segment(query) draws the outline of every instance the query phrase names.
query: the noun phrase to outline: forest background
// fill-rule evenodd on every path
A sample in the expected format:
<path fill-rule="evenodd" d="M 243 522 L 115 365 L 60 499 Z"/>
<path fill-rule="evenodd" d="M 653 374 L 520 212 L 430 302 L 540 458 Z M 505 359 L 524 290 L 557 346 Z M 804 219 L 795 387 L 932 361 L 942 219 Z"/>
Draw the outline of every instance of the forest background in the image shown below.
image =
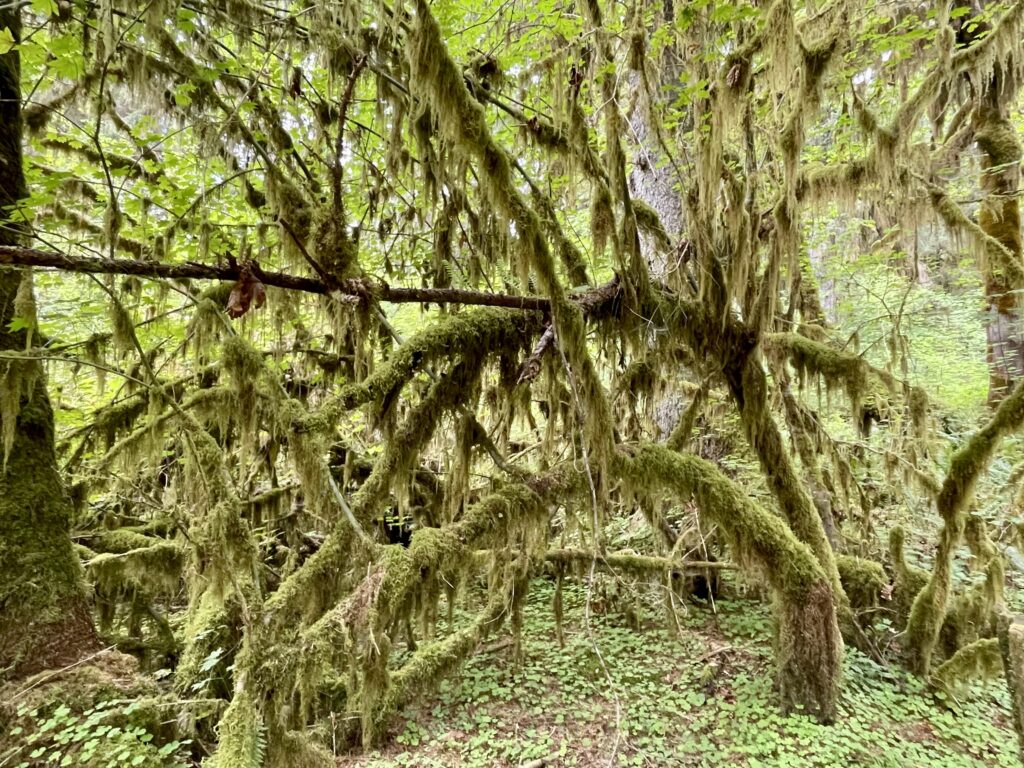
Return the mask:
<path fill-rule="evenodd" d="M 1015 765 L 1024 728 L 1024 609 L 1018 589 L 1024 521 L 1024 349 L 1020 188 L 1023 2 L 672 2 L 329 2 L 33 0 L 0 5 L 0 668 L 0 765 L 270 765 L 718 764 Z"/>

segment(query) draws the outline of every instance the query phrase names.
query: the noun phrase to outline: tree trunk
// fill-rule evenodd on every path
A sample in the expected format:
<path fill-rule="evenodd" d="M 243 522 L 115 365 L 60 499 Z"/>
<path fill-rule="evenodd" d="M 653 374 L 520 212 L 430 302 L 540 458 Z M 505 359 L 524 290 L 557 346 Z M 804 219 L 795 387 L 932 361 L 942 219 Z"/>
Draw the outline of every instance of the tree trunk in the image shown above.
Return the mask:
<path fill-rule="evenodd" d="M 1003 612 L 997 618 L 998 636 L 1005 676 L 1010 695 L 1010 713 L 1019 741 L 1019 754 L 1022 764 L 1024 764 L 1024 618 Z"/>
<path fill-rule="evenodd" d="M 71 506 L 55 461 L 53 415 L 39 362 L 8 359 L 0 362 L 0 432 L 4 437 L 6 460 L 0 471 L 0 679 L 19 677 L 43 669 L 67 665 L 100 646 L 84 596 L 81 568 L 69 536 Z M 27 195 L 21 152 L 20 63 L 17 48 L 0 57 L 0 245 L 19 245 L 24 234 L 16 204 Z M 19 308 L 30 300 L 29 283 L 19 297 L 25 273 L 22 269 L 0 268 L 0 351 L 24 350 L 28 342 L 25 330 L 10 331 L 10 325 Z M 10 4 L 0 8 L 0 29 L 9 29 L 17 42 L 20 38 L 20 11 Z"/>
<path fill-rule="evenodd" d="M 1005 85 L 1006 79 L 998 71 L 992 78 L 982 97 L 982 103 L 975 113 L 975 140 L 982 153 L 982 170 L 980 185 L 984 197 L 979 214 L 979 224 L 985 233 L 997 240 L 1007 249 L 1009 258 L 1020 263 L 1022 258 L 1021 219 L 1018 194 L 1022 148 L 1008 114 L 1016 90 Z M 996 407 L 1010 392 L 1014 383 L 1024 375 L 1024 343 L 1018 297 L 1007 270 L 999 264 L 986 264 L 984 271 L 986 299 L 988 305 L 987 336 L 987 358 L 990 375 L 988 403 Z"/>

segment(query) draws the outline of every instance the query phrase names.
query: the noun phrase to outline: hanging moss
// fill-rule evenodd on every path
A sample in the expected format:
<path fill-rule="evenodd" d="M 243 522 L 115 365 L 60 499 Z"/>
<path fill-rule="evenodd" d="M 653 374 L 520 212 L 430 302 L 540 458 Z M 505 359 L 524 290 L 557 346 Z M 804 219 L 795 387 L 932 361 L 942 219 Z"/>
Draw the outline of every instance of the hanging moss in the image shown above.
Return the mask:
<path fill-rule="evenodd" d="M 398 389 L 409 381 L 414 373 L 435 360 L 453 357 L 467 350 L 490 352 L 526 344 L 530 334 L 540 328 L 540 316 L 535 314 L 488 308 L 450 315 L 437 321 L 428 328 L 412 336 L 382 365 L 364 381 L 344 387 L 333 405 L 327 404 L 326 408 L 337 407 L 348 410 L 368 402 L 395 398 Z"/>
<path fill-rule="evenodd" d="M 652 237 L 657 248 L 663 252 L 670 252 L 672 245 L 670 237 L 664 228 L 656 211 L 642 200 L 634 199 L 632 205 L 637 225 L 640 231 Z"/>
<path fill-rule="evenodd" d="M 448 582 L 457 581 L 459 573 L 470 561 L 466 554 L 481 546 L 498 546 L 506 540 L 509 531 L 524 527 L 545 529 L 545 525 L 538 517 L 552 500 L 567 495 L 579 481 L 574 474 L 557 473 L 551 477 L 505 487 L 470 507 L 458 522 L 441 528 L 422 528 L 414 532 L 408 547 L 393 545 L 382 549 L 376 566 L 345 600 L 307 630 L 305 644 L 315 656 L 322 656 L 325 648 L 335 647 L 353 635 L 369 648 L 365 656 L 363 680 L 358 694 L 363 704 L 363 742 L 372 742 L 376 737 L 382 708 L 387 711 L 428 685 L 436 685 L 437 679 L 410 681 L 419 673 L 414 665 L 395 681 L 387 671 L 390 643 L 385 646 L 382 641 L 411 609 L 417 597 L 423 605 L 425 586 L 442 578 Z M 423 673 L 459 663 L 461 643 L 441 646 L 442 654 L 435 643 L 423 650 Z M 398 685 L 400 693 L 393 694 L 390 687 Z M 456 655 L 452 658 L 442 658 L 450 652 Z"/>
<path fill-rule="evenodd" d="M 596 481 L 602 485 L 601 470 L 611 454 L 613 427 L 610 406 L 587 347 L 581 311 L 568 300 L 560 283 L 539 216 L 528 205 L 512 181 L 510 156 L 495 142 L 488 128 L 482 107 L 468 92 L 460 69 L 451 58 L 444 44 L 441 31 L 425 0 L 416 2 L 416 23 L 409 38 L 408 52 L 413 94 L 429 107 L 442 132 L 463 154 L 476 162 L 485 194 L 494 207 L 514 222 L 524 263 L 534 270 L 540 290 L 550 299 L 552 319 L 558 333 L 559 345 L 570 367 L 584 420 L 584 430 L 591 463 L 597 468 Z"/>
<path fill-rule="evenodd" d="M 842 642 L 836 617 L 836 598 L 830 580 L 807 545 L 799 541 L 780 519 L 753 505 L 744 492 L 710 463 L 691 455 L 681 455 L 659 446 L 645 444 L 638 449 L 632 458 L 620 458 L 615 466 L 631 486 L 644 488 L 661 487 L 670 490 L 682 500 L 692 497 L 705 517 L 723 530 L 735 558 L 743 567 L 757 570 L 763 578 L 767 578 L 777 596 L 778 640 L 778 673 L 783 710 L 804 708 L 820 720 L 831 721 L 835 716 L 841 670 Z"/>
<path fill-rule="evenodd" d="M 499 620 L 507 610 L 503 596 L 499 595 L 497 599 L 493 599 L 473 623 L 441 640 L 422 647 L 391 678 L 385 695 L 371 711 L 364 725 L 363 743 L 366 748 L 372 745 L 385 730 L 388 719 L 401 704 L 412 699 L 421 697 L 436 689 L 438 684 L 472 652 L 486 635 L 500 627 Z"/>
<path fill-rule="evenodd" d="M 809 374 L 823 379 L 827 387 L 843 386 L 852 404 L 858 406 L 862 398 L 872 390 L 872 379 L 877 380 L 877 384 L 883 387 L 883 391 L 892 395 L 896 383 L 888 373 L 872 368 L 861 356 L 835 350 L 825 344 L 794 333 L 768 335 L 765 341 L 766 347 L 775 353 L 786 354 L 803 379 Z"/>
<path fill-rule="evenodd" d="M 96 555 L 85 564 L 90 576 L 108 592 L 126 588 L 134 588 L 144 595 L 173 594 L 178 591 L 185 555 L 184 548 L 175 542 L 152 543 L 151 537 L 143 537 L 151 540 L 148 545 L 118 553 L 109 552 Z"/>
<path fill-rule="evenodd" d="M 975 484 L 1004 436 L 1018 429 L 1024 421 L 1024 387 L 1019 387 L 1003 401 L 989 422 L 969 439 L 953 456 L 936 504 L 943 521 L 933 569 L 928 582 L 915 599 L 907 627 L 907 647 L 910 652 L 912 666 L 918 674 L 927 675 L 946 613 L 951 591 L 953 557 L 961 539 L 966 522 L 964 511 L 973 494 Z"/>
<path fill-rule="evenodd" d="M 233 697 L 218 726 L 218 739 L 216 751 L 203 764 L 212 768 L 255 768 L 263 765 L 266 748 L 264 735 L 265 729 L 255 703 L 244 687 L 244 680 L 240 680 Z"/>
<path fill-rule="evenodd" d="M 964 646 L 936 669 L 931 678 L 932 683 L 952 693 L 976 680 L 990 680 L 1001 674 L 1003 670 L 1002 658 L 1000 654 L 998 638 L 985 638 Z"/>

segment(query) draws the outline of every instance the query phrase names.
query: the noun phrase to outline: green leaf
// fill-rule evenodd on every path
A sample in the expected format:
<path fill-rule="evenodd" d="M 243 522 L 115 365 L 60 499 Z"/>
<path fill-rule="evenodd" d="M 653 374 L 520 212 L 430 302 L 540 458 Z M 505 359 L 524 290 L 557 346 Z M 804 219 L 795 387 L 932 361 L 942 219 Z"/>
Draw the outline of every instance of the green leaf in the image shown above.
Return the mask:
<path fill-rule="evenodd" d="M 12 33 L 8 27 L 4 27 L 3 29 L 0 29 L 0 56 L 9 52 L 15 47 L 15 39 Z"/>

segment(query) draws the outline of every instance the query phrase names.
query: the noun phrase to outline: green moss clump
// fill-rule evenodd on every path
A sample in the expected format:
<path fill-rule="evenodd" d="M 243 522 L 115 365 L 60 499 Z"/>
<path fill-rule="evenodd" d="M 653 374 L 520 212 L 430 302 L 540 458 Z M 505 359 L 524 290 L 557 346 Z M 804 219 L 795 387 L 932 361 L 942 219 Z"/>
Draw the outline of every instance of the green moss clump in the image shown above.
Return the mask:
<path fill-rule="evenodd" d="M 873 560 L 847 555 L 837 555 L 836 562 L 843 588 L 850 601 L 851 607 L 856 610 L 863 610 L 876 607 L 883 590 L 888 584 L 888 579 L 881 564 Z"/>
<path fill-rule="evenodd" d="M 1003 671 L 1002 660 L 999 649 L 999 641 L 995 638 L 985 638 L 973 642 L 964 646 L 935 670 L 931 678 L 932 683 L 954 694 L 958 689 L 976 680 L 990 680 L 1000 675 Z"/>

